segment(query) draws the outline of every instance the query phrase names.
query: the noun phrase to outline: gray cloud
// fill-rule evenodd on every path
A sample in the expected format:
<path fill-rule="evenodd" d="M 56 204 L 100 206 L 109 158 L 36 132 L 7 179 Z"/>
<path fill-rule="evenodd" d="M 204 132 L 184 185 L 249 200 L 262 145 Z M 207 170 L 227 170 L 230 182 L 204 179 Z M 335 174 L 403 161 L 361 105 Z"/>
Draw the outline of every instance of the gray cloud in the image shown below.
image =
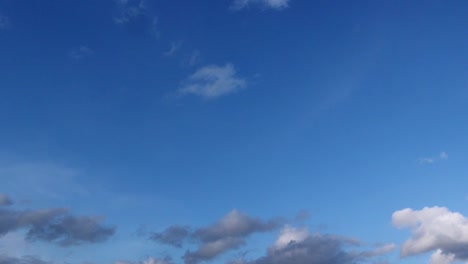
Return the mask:
<path fill-rule="evenodd" d="M 177 247 L 181 247 L 185 239 L 190 238 L 192 242 L 199 243 L 198 249 L 192 251 L 188 250 L 183 257 L 186 264 L 194 264 L 203 261 L 211 260 L 224 253 L 230 250 L 236 249 L 245 244 L 245 238 L 255 233 L 272 231 L 280 225 L 282 221 L 278 219 L 268 221 L 264 221 L 250 216 L 237 210 L 232 211 L 211 225 L 189 232 L 189 227 L 173 226 L 168 228 L 164 231 L 159 233 L 155 233 L 149 238 L 158 242 L 172 245 Z"/>
<path fill-rule="evenodd" d="M 193 264 L 214 259 L 214 258 L 223 253 L 229 250 L 236 249 L 245 244 L 245 242 L 242 238 L 232 237 L 226 237 L 210 242 L 203 243 L 197 250 L 193 252 L 189 251 L 186 252 L 183 258 L 184 258 L 186 264 Z"/>
<path fill-rule="evenodd" d="M 277 220 L 264 221 L 260 219 L 250 217 L 250 216 L 237 210 L 232 210 L 232 211 L 212 225 L 205 228 L 200 228 L 194 232 L 193 236 L 204 242 L 210 242 L 229 237 L 246 237 L 253 233 L 271 231 L 279 226 L 281 221 Z"/>
<path fill-rule="evenodd" d="M 171 245 L 177 247 L 182 247 L 184 240 L 190 235 L 190 231 L 189 227 L 183 226 L 171 226 L 162 232 L 154 233 L 150 236 L 150 239 L 161 243 Z"/>
<path fill-rule="evenodd" d="M 102 242 L 106 240 L 115 233 L 115 228 L 111 227 L 107 227 L 100 224 L 100 219 L 96 217 L 77 217 L 68 215 L 52 221 L 51 221 L 44 225 L 35 225 L 27 232 L 27 238 L 31 240 L 40 240 L 54 242 L 62 246 L 69 246 L 84 243 L 95 243 Z"/>
<path fill-rule="evenodd" d="M 372 251 L 360 251 L 356 248 L 361 244 L 356 240 L 340 236 L 315 234 L 311 234 L 304 228 L 296 228 L 287 226 L 282 229 L 278 238 L 274 245 L 269 248 L 265 256 L 252 260 L 238 260 L 231 263 L 234 264 L 282 264 L 286 263 L 305 264 L 352 264 L 369 262 L 375 257 L 390 252 L 395 246 L 391 244 L 385 245 Z"/>
<path fill-rule="evenodd" d="M 95 243 L 104 241 L 114 234 L 115 228 L 101 225 L 99 218 L 93 217 L 77 217 L 69 214 L 67 209 L 58 208 L 56 209 L 32 210 L 19 211 L 10 209 L 0 209 L 0 236 L 21 229 L 26 230 L 26 238 L 31 241 L 38 240 L 56 243 L 62 246 L 69 246 L 84 243 Z"/>
<path fill-rule="evenodd" d="M 0 255 L 0 264 L 52 264 L 52 262 L 45 261 L 33 256 L 24 256 L 19 258 L 15 257 L 11 257 L 4 255 Z"/>
<path fill-rule="evenodd" d="M 8 206 L 13 204 L 13 202 L 7 195 L 0 193 L 0 206 Z"/>

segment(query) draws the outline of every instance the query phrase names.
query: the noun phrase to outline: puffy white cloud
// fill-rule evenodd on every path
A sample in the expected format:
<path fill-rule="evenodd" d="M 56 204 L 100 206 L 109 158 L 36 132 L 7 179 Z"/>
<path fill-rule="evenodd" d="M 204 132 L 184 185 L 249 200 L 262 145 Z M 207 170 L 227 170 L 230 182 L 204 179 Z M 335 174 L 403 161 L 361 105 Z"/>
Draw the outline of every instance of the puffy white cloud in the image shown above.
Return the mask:
<path fill-rule="evenodd" d="M 454 260 L 468 260 L 468 218 L 457 212 L 452 212 L 448 209 L 444 207 L 426 207 L 421 210 L 415 210 L 408 208 L 394 212 L 392 216 L 392 221 L 393 225 L 399 228 L 410 228 L 412 235 L 402 246 L 401 251 L 401 256 L 407 256 L 430 252 L 436 250 L 431 259 L 431 263 L 449 263 Z"/>
<path fill-rule="evenodd" d="M 283 9 L 289 6 L 289 4 L 290 0 L 234 0 L 232 4 L 232 9 L 239 10 L 244 8 L 250 5 L 250 4 L 254 4 L 269 8 L 276 9 Z"/>
<path fill-rule="evenodd" d="M 189 77 L 184 84 L 179 90 L 182 94 L 193 94 L 208 98 L 215 98 L 235 92 L 245 88 L 247 83 L 244 79 L 237 77 L 235 67 L 229 63 L 223 66 L 212 65 L 203 67 L 199 69 Z"/>
<path fill-rule="evenodd" d="M 443 254 L 442 250 L 439 249 L 431 255 L 430 264 L 448 264 L 452 263 L 455 259 L 455 255 L 453 254 Z"/>
<path fill-rule="evenodd" d="M 298 243 L 304 241 L 309 235 L 309 231 L 305 228 L 297 228 L 289 226 L 285 226 L 280 232 L 279 236 L 274 245 L 275 249 L 280 249 L 285 247 L 289 245 L 292 242 Z"/>

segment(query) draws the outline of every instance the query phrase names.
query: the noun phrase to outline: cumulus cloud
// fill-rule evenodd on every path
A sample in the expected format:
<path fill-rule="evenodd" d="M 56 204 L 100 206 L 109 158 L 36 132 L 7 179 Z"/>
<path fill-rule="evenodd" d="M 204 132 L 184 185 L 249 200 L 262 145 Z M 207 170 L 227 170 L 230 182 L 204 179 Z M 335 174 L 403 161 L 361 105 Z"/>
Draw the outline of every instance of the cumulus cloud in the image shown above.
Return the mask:
<path fill-rule="evenodd" d="M 0 209 L 0 236 L 18 230 L 26 230 L 26 238 L 31 241 L 39 240 L 56 243 L 62 246 L 68 246 L 85 243 L 95 243 L 104 241 L 114 234 L 115 230 L 113 227 L 108 227 L 101 224 L 101 219 L 96 217 L 79 217 L 69 214 L 68 209 L 58 208 L 57 209 L 27 210 Z"/>
<path fill-rule="evenodd" d="M 448 160 L 449 157 L 447 153 L 443 151 L 438 156 L 434 157 L 428 157 L 420 158 L 419 161 L 420 164 L 432 164 L 439 161 Z"/>
<path fill-rule="evenodd" d="M 0 193 L 0 206 L 5 206 L 12 205 L 13 202 L 12 201 L 7 195 Z"/>
<path fill-rule="evenodd" d="M 223 66 L 212 65 L 203 67 L 199 69 L 189 77 L 184 84 L 179 90 L 182 94 L 192 94 L 201 96 L 207 98 L 215 98 L 235 92 L 245 88 L 247 83 L 244 79 L 237 77 L 235 67 L 229 63 Z"/>
<path fill-rule="evenodd" d="M 415 210 L 408 208 L 394 212 L 392 216 L 392 224 L 398 228 L 409 228 L 411 232 L 411 237 L 402 245 L 401 254 L 404 257 L 435 251 L 432 256 L 431 263 L 450 263 L 456 260 L 468 261 L 468 218 L 457 212 L 452 212 L 448 209 L 444 207 L 426 207 L 420 210 Z"/>
<path fill-rule="evenodd" d="M 235 10 L 239 10 L 247 7 L 250 5 L 257 5 L 262 7 L 280 10 L 281 9 L 287 8 L 289 5 L 290 0 L 234 0 L 231 6 L 231 8 Z"/>

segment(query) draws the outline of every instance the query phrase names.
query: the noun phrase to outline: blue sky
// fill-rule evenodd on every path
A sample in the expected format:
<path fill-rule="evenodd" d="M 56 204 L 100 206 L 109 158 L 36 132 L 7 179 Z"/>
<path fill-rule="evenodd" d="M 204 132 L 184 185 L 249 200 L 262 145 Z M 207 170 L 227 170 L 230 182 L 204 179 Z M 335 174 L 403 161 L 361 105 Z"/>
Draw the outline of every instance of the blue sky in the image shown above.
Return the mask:
<path fill-rule="evenodd" d="M 167 264 L 229 263 L 233 264 L 316 263 L 454 263 L 468 261 L 468 242 L 467 165 L 468 67 L 468 2 L 460 0 L 449 1 L 233 0 L 214 1 L 116 0 L 43 0 L 0 0 L 0 247 L 0 264 L 50 264 L 54 263 Z"/>

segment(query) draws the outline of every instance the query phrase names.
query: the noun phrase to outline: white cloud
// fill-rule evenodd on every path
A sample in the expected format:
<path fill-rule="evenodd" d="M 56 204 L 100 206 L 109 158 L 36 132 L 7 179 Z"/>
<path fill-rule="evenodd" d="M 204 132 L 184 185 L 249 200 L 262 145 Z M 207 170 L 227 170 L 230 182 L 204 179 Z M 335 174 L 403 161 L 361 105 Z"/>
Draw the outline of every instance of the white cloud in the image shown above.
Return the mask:
<path fill-rule="evenodd" d="M 409 256 L 435 251 L 431 259 L 431 263 L 435 264 L 444 263 L 450 263 L 454 260 L 468 260 L 468 218 L 457 212 L 452 212 L 448 209 L 444 207 L 426 207 L 421 210 L 405 209 L 394 212 L 392 216 L 392 221 L 393 225 L 399 228 L 410 228 L 412 235 L 403 245 L 401 251 L 401 256 Z"/>
<path fill-rule="evenodd" d="M 448 158 L 448 154 L 445 152 L 441 152 L 439 156 L 439 158 L 443 160 L 447 160 Z"/>
<path fill-rule="evenodd" d="M 439 249 L 431 255 L 430 264 L 449 264 L 455 261 L 455 255 L 453 254 L 443 254 L 442 250 Z"/>
<path fill-rule="evenodd" d="M 239 10 L 247 7 L 252 4 L 259 5 L 268 8 L 276 9 L 278 10 L 283 9 L 288 7 L 289 5 L 290 0 L 234 0 L 231 6 L 231 8 L 235 10 Z"/>
<path fill-rule="evenodd" d="M 280 249 L 285 247 L 289 245 L 292 241 L 293 242 L 299 243 L 303 241 L 309 236 L 309 231 L 305 228 L 297 228 L 289 226 L 285 226 L 280 232 L 279 236 L 274 245 L 275 249 Z"/>
<path fill-rule="evenodd" d="M 224 66 L 211 65 L 200 68 L 188 78 L 183 86 L 178 90 L 183 94 L 193 94 L 208 98 L 215 98 L 235 92 L 245 88 L 247 84 L 245 80 L 236 76 L 236 72 L 234 66 L 229 63 Z"/>
<path fill-rule="evenodd" d="M 448 155 L 445 151 L 443 151 L 436 157 L 429 157 L 419 158 L 419 163 L 422 164 L 432 164 L 438 161 L 447 160 L 448 160 L 449 156 Z"/>

